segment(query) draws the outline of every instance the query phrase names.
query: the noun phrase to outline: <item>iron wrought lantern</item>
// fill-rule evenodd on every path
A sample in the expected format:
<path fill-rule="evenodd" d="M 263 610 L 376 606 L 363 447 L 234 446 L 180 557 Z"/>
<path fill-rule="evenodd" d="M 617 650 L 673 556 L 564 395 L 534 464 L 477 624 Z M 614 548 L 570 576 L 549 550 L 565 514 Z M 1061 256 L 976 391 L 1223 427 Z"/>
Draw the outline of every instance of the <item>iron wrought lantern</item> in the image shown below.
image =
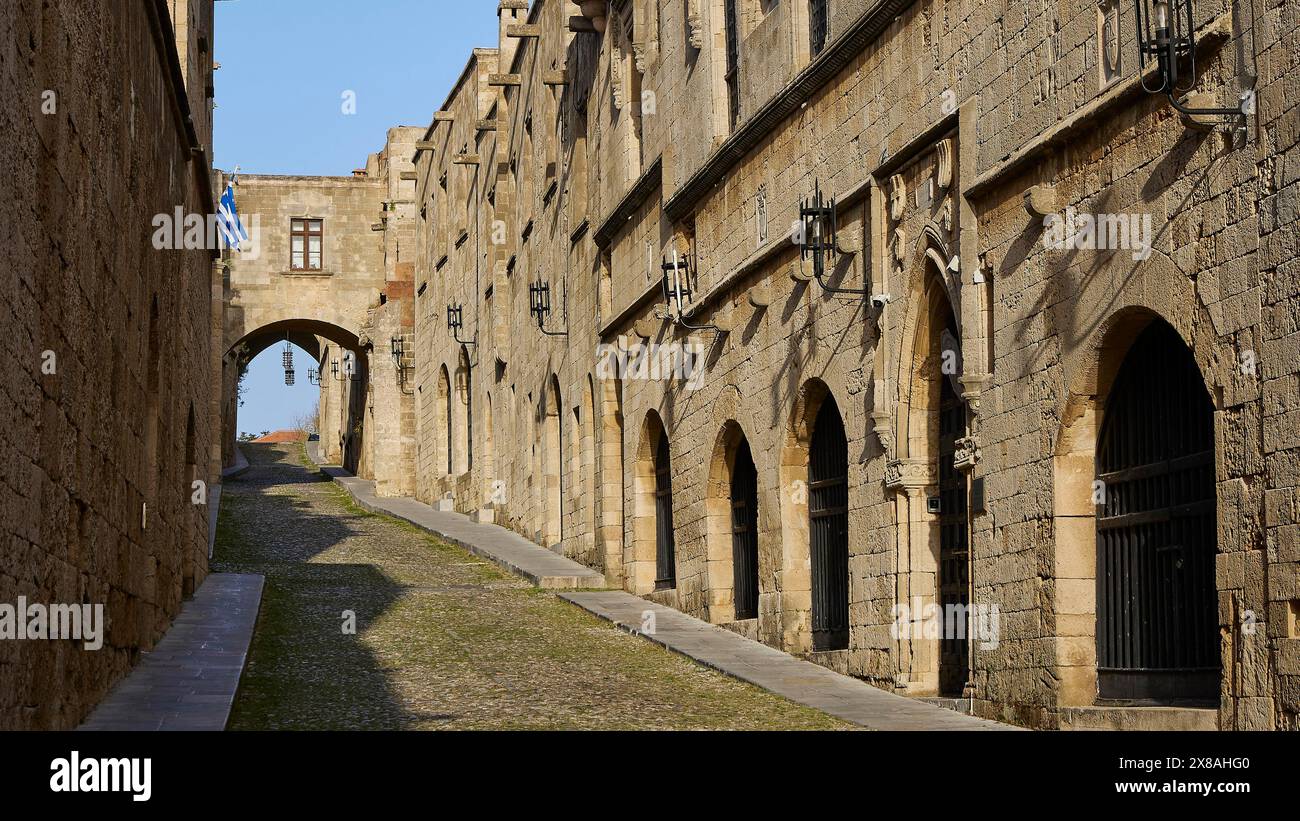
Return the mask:
<path fill-rule="evenodd" d="M 463 307 L 461 304 L 447 305 L 447 326 L 453 337 L 456 342 L 463 345 L 474 345 L 474 340 L 461 340 L 459 337 L 459 332 L 463 327 Z"/>
<path fill-rule="evenodd" d="M 814 278 L 820 279 L 824 274 L 828 264 L 832 264 L 836 253 L 837 217 L 836 201 L 833 197 L 828 201 L 823 198 L 819 183 L 815 183 L 814 195 L 800 204 L 801 233 L 801 260 L 811 260 Z"/>
<path fill-rule="evenodd" d="M 1186 63 L 1191 83 L 1196 79 L 1196 46 L 1193 0 L 1136 0 L 1136 30 L 1143 88 L 1149 93 L 1166 95 L 1175 109 L 1184 115 L 1205 116 L 1246 117 L 1246 103 L 1237 108 L 1191 108 L 1178 101 L 1177 95 L 1189 91 L 1191 86 L 1180 88 L 1179 83 L 1183 78 L 1182 67 Z M 1145 73 L 1153 61 L 1157 67 L 1156 75 L 1157 83 L 1154 87 L 1146 82 Z"/>

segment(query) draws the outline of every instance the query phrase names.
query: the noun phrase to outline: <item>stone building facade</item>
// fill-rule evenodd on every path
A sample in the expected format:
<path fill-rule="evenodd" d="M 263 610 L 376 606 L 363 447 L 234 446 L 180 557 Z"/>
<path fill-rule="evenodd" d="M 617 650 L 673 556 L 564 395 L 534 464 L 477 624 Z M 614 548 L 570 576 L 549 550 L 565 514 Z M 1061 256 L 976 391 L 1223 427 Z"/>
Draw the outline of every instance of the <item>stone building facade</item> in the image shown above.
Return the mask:
<path fill-rule="evenodd" d="M 0 385 L 0 541 L 0 601 L 9 608 L 0 632 L 0 729 L 66 729 L 74 727 L 162 634 L 207 573 L 208 508 L 195 502 L 195 482 L 213 482 L 210 457 L 219 435 L 215 406 L 218 387 L 210 376 L 221 315 L 220 298 L 214 299 L 212 252 L 204 247 L 162 247 L 154 240 L 159 216 L 211 214 L 215 204 L 211 162 L 213 6 L 210 0 L 169 3 L 156 0 L 53 2 L 14 0 L 0 5 L 0 164 L 4 194 L 0 201 L 0 325 L 7 364 Z M 103 605 L 102 647 L 88 650 L 85 641 L 48 639 L 53 623 L 34 628 L 34 613 L 18 614 L 27 638 L 15 638 L 19 604 L 45 606 Z"/>
<path fill-rule="evenodd" d="M 1194 0 L 1198 63 L 1189 105 L 1245 106 L 1245 117 L 1183 118 L 1154 87 L 1157 67 L 1140 65 L 1133 5 L 1093 0 L 1021 3 L 822 0 L 503 0 L 497 47 L 473 49 L 462 75 L 415 148 L 414 487 L 419 498 L 493 520 L 604 572 L 610 583 L 906 695 L 964 697 L 978 714 L 1041 728 L 1140 726 L 1296 729 L 1300 720 L 1300 439 L 1300 272 L 1295 263 L 1297 99 L 1288 53 L 1299 22 L 1290 4 Z M 799 210 L 819 191 L 835 202 L 836 239 L 813 254 L 818 225 Z M 962 642 L 923 616 L 968 607 L 986 629 Z"/>
<path fill-rule="evenodd" d="M 238 421 L 238 380 L 249 362 L 267 348 L 289 342 L 308 352 L 310 362 L 294 362 L 294 379 L 309 390 L 308 381 L 320 386 L 318 424 L 323 456 L 375 481 L 385 495 L 411 495 L 414 491 L 414 404 L 409 352 L 399 369 L 395 342 L 413 337 L 413 276 L 416 247 L 411 154 L 421 129 L 397 126 L 389 131 L 384 146 L 349 177 L 242 175 L 235 178 L 238 206 L 251 240 L 242 250 L 225 252 L 221 266 L 225 309 L 222 349 L 223 464 L 233 464 Z"/>

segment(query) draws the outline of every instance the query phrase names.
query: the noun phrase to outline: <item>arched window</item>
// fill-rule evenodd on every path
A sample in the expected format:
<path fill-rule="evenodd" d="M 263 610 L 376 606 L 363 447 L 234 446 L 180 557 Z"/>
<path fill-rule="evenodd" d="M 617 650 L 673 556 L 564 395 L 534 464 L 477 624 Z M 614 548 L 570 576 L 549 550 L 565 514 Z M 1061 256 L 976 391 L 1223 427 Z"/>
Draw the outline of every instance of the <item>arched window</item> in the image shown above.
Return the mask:
<path fill-rule="evenodd" d="M 467 350 L 461 346 L 455 375 L 454 392 L 455 399 L 452 403 L 452 429 L 454 434 L 451 438 L 453 456 L 449 470 L 455 475 L 465 474 L 473 467 L 472 446 L 472 399 L 471 368 Z"/>
<path fill-rule="evenodd" d="M 757 472 L 747 440 L 742 438 L 737 448 L 731 474 L 730 489 L 735 620 L 758 618 L 758 517 Z"/>
<path fill-rule="evenodd" d="M 550 547 L 557 547 L 562 543 L 563 537 L 562 511 L 563 485 L 562 455 L 564 451 L 561 410 L 562 401 L 557 377 L 551 375 L 542 396 L 542 481 L 543 531 L 544 543 Z"/>
<path fill-rule="evenodd" d="M 815 58 L 823 50 L 829 38 L 828 0 L 809 0 L 809 34 L 810 56 Z"/>
<path fill-rule="evenodd" d="M 811 564 L 813 645 L 815 650 L 835 650 L 848 648 L 849 639 L 848 604 L 848 518 L 847 441 L 842 421 L 833 397 L 826 396 L 814 422 L 809 451 L 808 500 Z"/>
<path fill-rule="evenodd" d="M 656 538 L 655 590 L 675 588 L 675 539 L 673 523 L 671 467 L 667 433 L 661 429 L 654 450 Z"/>
<path fill-rule="evenodd" d="M 452 475 L 452 457 L 453 451 L 452 442 L 453 428 L 452 424 L 451 385 L 446 365 L 440 367 L 437 391 L 437 404 L 435 410 L 439 436 L 437 438 L 438 452 L 434 455 L 441 475 Z"/>

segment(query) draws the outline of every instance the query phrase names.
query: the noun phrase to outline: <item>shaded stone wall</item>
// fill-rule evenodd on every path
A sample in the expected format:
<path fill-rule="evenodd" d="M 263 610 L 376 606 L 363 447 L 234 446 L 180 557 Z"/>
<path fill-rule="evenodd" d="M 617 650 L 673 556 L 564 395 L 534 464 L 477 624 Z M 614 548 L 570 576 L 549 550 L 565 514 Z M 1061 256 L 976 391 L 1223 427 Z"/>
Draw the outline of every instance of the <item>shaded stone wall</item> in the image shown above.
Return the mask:
<path fill-rule="evenodd" d="M 0 601 L 105 605 L 103 648 L 91 651 L 74 641 L 0 640 L 0 726 L 6 729 L 73 728 L 160 636 L 207 573 L 207 508 L 192 503 L 192 481 L 207 480 L 207 453 L 219 432 L 211 428 L 212 254 L 206 250 L 157 250 L 151 242 L 156 214 L 208 214 L 213 206 L 206 131 L 188 132 L 183 118 L 187 109 L 198 123 L 211 122 L 207 96 L 185 92 L 184 77 L 199 85 L 210 82 L 210 59 L 191 48 L 178 60 L 176 42 L 211 41 L 212 3 L 192 1 L 186 30 L 174 38 L 166 5 L 153 2 L 15 2 L 0 6 L 0 166 L 5 194 L 0 210 L 0 266 L 4 279 L 0 324 L 8 365 L 0 392 L 0 540 Z"/>

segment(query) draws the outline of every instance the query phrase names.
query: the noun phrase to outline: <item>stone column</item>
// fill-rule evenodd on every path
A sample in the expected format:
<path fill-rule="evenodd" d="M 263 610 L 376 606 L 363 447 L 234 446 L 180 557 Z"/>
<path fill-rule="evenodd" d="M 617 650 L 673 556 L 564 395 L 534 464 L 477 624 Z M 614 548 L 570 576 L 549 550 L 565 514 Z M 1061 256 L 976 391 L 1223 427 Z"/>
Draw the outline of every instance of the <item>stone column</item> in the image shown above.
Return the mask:
<path fill-rule="evenodd" d="M 895 689 L 908 695 L 931 695 L 938 692 L 939 638 L 925 636 L 926 608 L 938 606 L 938 529 L 934 527 L 927 509 L 927 497 L 936 490 L 938 478 L 935 466 L 927 460 L 903 459 L 889 462 L 886 469 L 886 487 L 895 493 L 895 502 L 899 568 L 896 595 L 896 605 L 907 607 L 907 619 L 898 621 L 898 655 Z"/>

